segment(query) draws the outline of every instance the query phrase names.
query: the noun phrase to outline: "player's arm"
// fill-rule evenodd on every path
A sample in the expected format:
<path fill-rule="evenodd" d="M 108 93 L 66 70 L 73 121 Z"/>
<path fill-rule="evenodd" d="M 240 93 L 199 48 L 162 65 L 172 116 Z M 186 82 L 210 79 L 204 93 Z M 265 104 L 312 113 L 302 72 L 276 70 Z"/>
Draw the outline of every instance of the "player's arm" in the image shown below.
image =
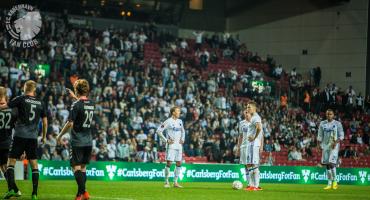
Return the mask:
<path fill-rule="evenodd" d="M 241 143 L 242 145 L 243 137 L 243 132 L 242 127 L 240 122 L 239 125 L 239 133 L 238 142 L 238 146 L 237 147 L 239 151 L 240 148 Z"/>
<path fill-rule="evenodd" d="M 42 103 L 41 115 L 40 115 L 42 119 L 42 143 L 45 144 L 47 131 L 48 129 L 47 111 L 46 107 Z"/>
<path fill-rule="evenodd" d="M 47 117 L 43 117 L 42 120 L 42 141 L 44 145 L 45 143 L 46 137 L 48 126 L 48 122 Z"/>
<path fill-rule="evenodd" d="M 62 138 L 73 126 L 73 122 L 71 121 L 67 121 L 66 123 L 57 137 L 57 141 L 58 141 L 60 142 Z"/>
<path fill-rule="evenodd" d="M 163 131 L 167 128 L 168 124 L 166 120 L 165 122 L 163 122 L 159 128 L 158 128 L 156 132 L 160 138 L 160 139 L 166 143 L 169 143 L 170 141 L 169 142 L 163 134 Z"/>
<path fill-rule="evenodd" d="M 62 129 L 57 138 L 57 141 L 61 141 L 62 138 L 64 134 L 66 134 L 72 127 L 73 129 L 73 123 L 76 119 L 77 117 L 78 107 L 76 103 L 73 103 L 71 107 L 70 114 L 68 117 L 68 120 Z"/>
<path fill-rule="evenodd" d="M 184 144 L 185 140 L 185 131 L 183 123 L 182 126 L 181 137 L 180 144 Z"/>
<path fill-rule="evenodd" d="M 256 122 L 256 132 L 254 138 L 253 136 L 249 137 L 249 141 L 251 142 L 255 140 L 259 135 L 261 133 L 262 127 L 261 122 Z"/>
<path fill-rule="evenodd" d="M 323 135 L 322 122 L 321 122 L 319 126 L 318 134 L 317 139 L 317 146 L 320 146 L 320 142 L 322 141 Z"/>
<path fill-rule="evenodd" d="M 77 96 L 76 96 L 72 90 L 68 88 L 66 88 L 66 91 L 69 96 L 74 100 L 78 100 Z"/>
<path fill-rule="evenodd" d="M 343 128 L 342 123 L 338 122 L 337 131 L 338 134 L 337 139 L 338 143 L 339 142 L 343 140 L 344 140 L 344 132 Z"/>

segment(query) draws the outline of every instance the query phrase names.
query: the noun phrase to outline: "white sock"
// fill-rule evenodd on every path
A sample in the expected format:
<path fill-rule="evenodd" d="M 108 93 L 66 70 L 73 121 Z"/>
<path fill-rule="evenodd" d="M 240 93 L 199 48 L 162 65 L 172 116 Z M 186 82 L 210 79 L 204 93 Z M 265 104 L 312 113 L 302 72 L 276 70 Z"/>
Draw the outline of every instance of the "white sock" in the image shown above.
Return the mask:
<path fill-rule="evenodd" d="M 177 167 L 177 165 L 174 172 L 174 183 L 177 183 L 178 179 L 179 176 L 181 171 L 181 167 Z"/>
<path fill-rule="evenodd" d="M 260 173 L 259 168 L 255 168 L 257 169 L 254 169 L 254 187 L 258 188 L 259 187 L 260 179 L 260 175 L 259 177 Z"/>
<path fill-rule="evenodd" d="M 249 183 L 250 187 L 255 187 L 255 181 L 254 183 L 255 177 L 254 179 L 255 175 L 254 170 L 250 170 L 249 172 L 250 176 L 250 185 Z"/>
<path fill-rule="evenodd" d="M 249 170 L 246 166 L 245 168 L 246 172 L 245 170 L 246 179 L 249 187 L 251 185 L 250 174 Z"/>
<path fill-rule="evenodd" d="M 165 179 L 166 183 L 170 182 L 169 181 L 170 168 L 166 166 L 164 169 Z"/>
<path fill-rule="evenodd" d="M 336 181 L 334 182 L 338 181 L 336 179 L 336 167 L 335 167 L 331 169 L 331 173 L 332 177 L 331 176 L 332 181 Z"/>
<path fill-rule="evenodd" d="M 332 176 L 330 168 L 329 171 L 327 168 L 327 173 L 328 185 L 331 185 L 332 183 Z"/>

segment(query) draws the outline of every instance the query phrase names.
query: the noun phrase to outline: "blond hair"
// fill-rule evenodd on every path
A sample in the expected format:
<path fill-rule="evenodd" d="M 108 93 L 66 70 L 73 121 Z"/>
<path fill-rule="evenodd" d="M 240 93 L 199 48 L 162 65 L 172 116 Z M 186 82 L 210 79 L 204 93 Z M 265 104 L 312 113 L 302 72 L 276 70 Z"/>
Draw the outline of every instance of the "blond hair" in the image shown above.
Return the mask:
<path fill-rule="evenodd" d="M 8 100 L 7 91 L 8 90 L 4 87 L 0 86 L 0 99 L 5 98 L 7 100 Z"/>
<path fill-rule="evenodd" d="M 27 93 L 35 92 L 36 88 L 36 82 L 32 80 L 29 80 L 25 82 L 24 87 L 24 92 Z"/>
<path fill-rule="evenodd" d="M 76 94 L 76 95 L 81 96 L 87 96 L 89 93 L 90 88 L 89 85 L 88 81 L 85 79 L 81 79 L 77 80 L 74 84 L 74 90 Z"/>

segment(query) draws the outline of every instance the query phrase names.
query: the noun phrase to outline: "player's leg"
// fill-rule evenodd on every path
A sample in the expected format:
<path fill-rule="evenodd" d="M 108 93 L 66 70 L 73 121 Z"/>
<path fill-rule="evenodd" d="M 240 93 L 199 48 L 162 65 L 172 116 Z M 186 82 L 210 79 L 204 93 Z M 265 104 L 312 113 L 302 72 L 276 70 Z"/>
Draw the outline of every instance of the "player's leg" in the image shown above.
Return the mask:
<path fill-rule="evenodd" d="M 254 148 L 253 146 L 253 157 L 252 162 L 253 160 L 253 166 L 254 182 L 254 186 L 255 190 L 263 190 L 259 187 L 260 181 L 260 173 L 259 169 L 260 159 L 260 148 L 259 146 L 255 146 Z"/>
<path fill-rule="evenodd" d="M 181 188 L 182 188 L 182 186 L 178 184 L 178 179 L 180 175 L 181 171 L 182 157 L 182 150 L 180 149 L 175 151 L 175 157 L 176 165 L 174 173 L 174 187 Z"/>
<path fill-rule="evenodd" d="M 78 187 L 75 200 L 81 200 L 83 192 L 82 192 L 84 181 L 84 177 L 82 172 L 82 168 L 81 168 L 83 156 L 83 151 L 81 147 L 74 147 L 72 146 L 70 150 L 71 159 L 70 160 L 70 164 L 73 170 L 75 179 Z"/>
<path fill-rule="evenodd" d="M 9 149 L 0 149 L 0 168 L 3 174 L 6 181 L 8 182 L 7 174 L 6 173 L 7 169 L 7 165 L 8 157 Z M 8 188 L 8 192 L 10 190 L 9 186 Z"/>
<path fill-rule="evenodd" d="M 25 143 L 23 139 L 18 137 L 14 137 L 12 143 L 9 153 L 9 158 L 8 158 L 6 174 L 8 182 L 8 188 L 9 188 L 8 192 L 4 195 L 3 199 L 8 199 L 12 197 L 17 197 L 21 196 L 21 194 L 15 182 L 14 168 L 16 163 L 16 159 L 21 157 L 20 156 L 22 155 L 24 151 Z"/>
<path fill-rule="evenodd" d="M 37 200 L 38 187 L 39 179 L 39 173 L 37 159 L 37 150 L 38 144 L 37 139 L 26 139 L 26 141 L 25 152 L 28 160 L 30 161 L 32 173 L 32 184 L 33 188 L 32 193 L 32 200 Z"/>
<path fill-rule="evenodd" d="M 246 189 L 250 188 L 251 184 L 250 186 L 250 176 L 249 169 L 247 163 L 247 147 L 241 147 L 240 150 L 240 164 L 244 165 L 245 169 L 245 173 L 247 184 L 247 185 Z"/>
<path fill-rule="evenodd" d="M 90 196 L 86 189 L 86 183 L 87 179 L 86 172 L 86 167 L 90 162 L 91 155 L 92 149 L 92 147 L 90 146 L 86 147 L 84 147 L 84 155 L 83 164 L 81 165 L 81 169 L 83 177 L 83 186 L 81 190 L 82 190 L 83 198 L 85 200 L 89 200 L 90 198 Z"/>
<path fill-rule="evenodd" d="M 36 200 L 37 199 L 38 187 L 39 177 L 39 173 L 37 159 L 34 159 L 30 160 L 30 161 L 32 172 L 32 184 L 33 188 L 32 193 L 32 200 Z"/>
<path fill-rule="evenodd" d="M 323 149 L 322 153 L 322 157 L 321 161 L 322 165 L 326 167 L 326 172 L 328 181 L 328 185 L 324 188 L 326 190 L 331 189 L 332 181 L 332 176 L 330 168 L 328 164 L 329 164 L 329 153 L 331 153 L 327 150 L 329 149 Z"/>
<path fill-rule="evenodd" d="M 170 186 L 169 182 L 170 170 L 171 165 L 174 160 L 174 154 L 173 149 L 167 149 L 166 152 L 166 165 L 164 169 L 165 179 L 165 183 L 164 187 L 167 188 L 171 187 Z"/>
<path fill-rule="evenodd" d="M 245 190 L 247 190 L 249 191 L 254 189 L 255 185 L 254 180 L 256 179 L 254 179 L 253 156 L 253 145 L 248 145 L 247 150 L 247 160 L 246 165 L 247 163 L 247 168 L 249 176 L 249 185 L 250 187 Z"/>
<path fill-rule="evenodd" d="M 338 158 L 339 146 L 338 144 L 337 147 L 335 149 L 331 150 L 329 158 L 329 166 L 331 174 L 332 188 L 333 189 L 337 189 L 338 187 L 336 176 L 336 166 L 338 162 Z"/>

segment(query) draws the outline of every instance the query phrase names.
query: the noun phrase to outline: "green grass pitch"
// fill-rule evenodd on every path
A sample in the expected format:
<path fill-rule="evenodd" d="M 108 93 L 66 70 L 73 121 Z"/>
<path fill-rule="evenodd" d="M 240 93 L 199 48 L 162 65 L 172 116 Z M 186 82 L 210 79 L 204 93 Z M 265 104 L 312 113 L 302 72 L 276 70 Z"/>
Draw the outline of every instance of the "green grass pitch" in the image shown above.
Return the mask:
<path fill-rule="evenodd" d="M 363 200 L 370 199 L 370 186 L 359 186 L 339 185 L 339 190 L 323 191 L 324 185 L 303 185 L 281 184 L 261 184 L 265 191 L 248 192 L 243 190 L 235 190 L 231 189 L 231 183 L 181 183 L 185 187 L 180 189 L 176 188 L 163 188 L 163 182 L 117 182 L 87 181 L 87 188 L 91 195 L 91 200 L 99 200 L 103 199 L 112 200 L 138 200 L 143 199 L 174 200 L 207 200 L 224 199 L 229 200 L 233 199 L 270 200 L 282 199 L 285 200 L 315 200 L 319 199 L 328 200 Z M 39 186 L 39 200 L 50 200 L 63 199 L 70 200 L 74 199 L 77 187 L 74 181 L 40 181 Z M 23 196 L 17 199 L 30 199 L 32 186 L 31 181 L 17 181 L 18 186 L 22 192 Z M 6 192 L 6 184 L 4 180 L 0 182 L 1 193 Z"/>

